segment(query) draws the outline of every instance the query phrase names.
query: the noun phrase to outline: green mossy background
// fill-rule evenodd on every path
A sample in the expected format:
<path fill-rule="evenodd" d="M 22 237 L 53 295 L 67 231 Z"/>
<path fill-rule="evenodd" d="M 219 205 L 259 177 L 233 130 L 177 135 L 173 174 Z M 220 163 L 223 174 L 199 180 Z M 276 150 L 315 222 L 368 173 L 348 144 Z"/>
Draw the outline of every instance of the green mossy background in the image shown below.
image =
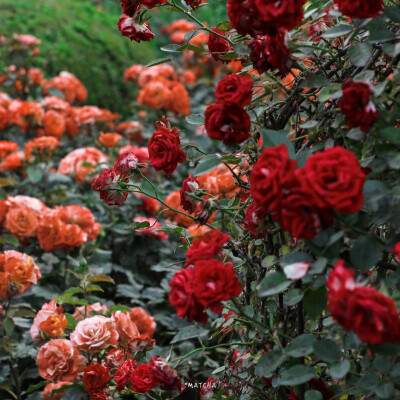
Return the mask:
<path fill-rule="evenodd" d="M 88 103 L 116 111 L 120 111 L 134 99 L 130 87 L 123 82 L 123 73 L 126 68 L 135 63 L 141 63 L 145 64 L 154 59 L 155 42 L 137 44 L 121 36 L 116 25 L 118 20 L 118 10 L 109 9 L 99 10 L 94 3 L 89 0 L 0 0 L 0 34 L 9 37 L 14 33 L 23 34 L 32 34 L 42 40 L 40 47 L 41 53 L 38 59 L 39 65 L 46 72 L 48 77 L 56 75 L 63 70 L 71 72 L 83 81 L 89 92 Z"/>

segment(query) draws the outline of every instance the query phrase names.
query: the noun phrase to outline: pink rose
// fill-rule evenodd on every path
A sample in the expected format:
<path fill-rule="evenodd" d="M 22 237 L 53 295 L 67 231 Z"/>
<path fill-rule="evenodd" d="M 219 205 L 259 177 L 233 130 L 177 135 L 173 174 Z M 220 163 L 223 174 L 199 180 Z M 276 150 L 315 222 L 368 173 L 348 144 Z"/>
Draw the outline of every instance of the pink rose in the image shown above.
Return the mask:
<path fill-rule="evenodd" d="M 118 344 L 119 335 L 114 322 L 109 318 L 103 316 L 97 315 L 96 316 L 80 321 L 73 332 L 71 333 L 70 338 L 72 342 L 78 349 L 93 352 L 98 352 L 111 346 L 115 348 Z"/>
<path fill-rule="evenodd" d="M 58 306 L 53 299 L 49 303 L 45 303 L 42 307 L 38 312 L 33 321 L 33 324 L 30 329 L 30 332 L 32 340 L 40 340 L 39 327 L 40 323 L 46 321 L 48 317 L 60 314 L 64 311 L 62 306 Z"/>
<path fill-rule="evenodd" d="M 135 323 L 132 321 L 128 312 L 116 311 L 111 318 L 115 325 L 119 335 L 119 343 L 121 347 L 126 348 L 129 342 L 135 337 L 139 336 L 139 332 Z"/>
<path fill-rule="evenodd" d="M 95 311 L 97 314 L 101 314 L 109 309 L 106 305 L 102 305 L 100 304 L 102 303 L 98 302 L 91 305 L 87 306 L 87 317 L 91 317 L 92 316 L 91 311 Z M 85 317 L 85 306 L 81 306 L 76 308 L 73 314 L 73 317 L 76 322 L 78 322 L 84 319 Z"/>
<path fill-rule="evenodd" d="M 57 382 L 64 381 L 74 381 L 78 374 L 84 370 L 86 364 L 86 360 L 79 350 L 74 347 L 71 341 L 63 339 L 54 339 L 56 340 L 51 340 L 40 348 L 37 358 L 38 367 L 40 376 L 45 379 Z"/>

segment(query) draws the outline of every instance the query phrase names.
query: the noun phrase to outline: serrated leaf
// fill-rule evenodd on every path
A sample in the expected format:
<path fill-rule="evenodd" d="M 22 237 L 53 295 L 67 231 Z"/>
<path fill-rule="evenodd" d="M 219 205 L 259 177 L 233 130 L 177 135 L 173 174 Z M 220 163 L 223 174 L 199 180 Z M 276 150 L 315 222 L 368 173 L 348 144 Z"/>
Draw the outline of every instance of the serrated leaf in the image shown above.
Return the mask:
<path fill-rule="evenodd" d="M 3 322 L 3 327 L 7 335 L 10 336 L 13 332 L 15 326 L 14 322 L 12 318 L 7 317 Z"/>
<path fill-rule="evenodd" d="M 330 365 L 330 375 L 335 379 L 341 379 L 347 374 L 350 369 L 350 362 L 347 360 L 343 360 L 343 361 L 336 363 Z"/>
<path fill-rule="evenodd" d="M 187 123 L 194 125 L 204 125 L 204 115 L 202 114 L 194 114 L 190 115 L 185 118 Z"/>
<path fill-rule="evenodd" d="M 303 299 L 304 295 L 304 294 L 300 289 L 296 288 L 291 290 L 290 290 L 285 294 L 283 303 L 284 303 L 285 306 L 289 306 L 289 307 L 293 306 L 297 304 Z"/>
<path fill-rule="evenodd" d="M 342 95 L 341 84 L 333 84 L 323 88 L 319 93 L 318 96 L 318 101 L 321 102 L 325 102 L 331 99 L 333 100 L 336 99 L 340 98 Z"/>
<path fill-rule="evenodd" d="M 161 59 L 157 59 L 151 62 L 146 65 L 145 64 L 145 69 L 146 68 L 158 65 L 171 61 L 171 59 L 169 58 L 159 58 Z"/>
<path fill-rule="evenodd" d="M 279 385 L 288 386 L 295 386 L 306 382 L 314 377 L 315 377 L 316 373 L 312 367 L 304 365 L 296 365 L 288 369 L 283 372 L 279 381 Z"/>
<path fill-rule="evenodd" d="M 211 171 L 217 167 L 222 162 L 221 157 L 213 154 L 211 154 L 204 157 L 200 160 L 198 164 L 195 168 L 193 172 L 193 176 L 198 176 L 206 173 Z"/>
<path fill-rule="evenodd" d="M 291 341 L 289 345 L 285 349 L 285 353 L 290 356 L 295 358 L 304 356 L 310 354 L 313 350 L 313 346 L 317 340 L 315 336 L 311 334 L 304 334 L 297 337 Z"/>
<path fill-rule="evenodd" d="M 231 25 L 229 21 L 224 21 L 222 22 L 217 25 L 217 29 L 223 31 L 227 31 L 231 30 Z"/>
<path fill-rule="evenodd" d="M 365 235 L 359 237 L 353 245 L 350 251 L 350 260 L 353 265 L 358 268 L 362 270 L 367 270 L 371 268 L 380 260 L 383 248 L 382 244 L 372 235 Z"/>
<path fill-rule="evenodd" d="M 136 230 L 145 229 L 149 227 L 150 227 L 150 223 L 147 221 L 143 221 L 139 222 L 134 222 L 128 227 L 124 229 L 127 230 L 134 231 Z"/>
<path fill-rule="evenodd" d="M 346 35 L 353 31 L 353 26 L 346 24 L 341 23 L 328 30 L 321 35 L 323 37 L 328 39 Z"/>
<path fill-rule="evenodd" d="M 368 43 L 364 42 L 359 44 L 351 46 L 348 51 L 348 56 L 352 64 L 358 67 L 364 67 L 367 63 L 371 56 L 372 52 L 372 46 Z"/>
<path fill-rule="evenodd" d="M 314 74 L 316 75 L 311 75 L 306 78 L 300 85 L 301 88 L 316 88 L 325 87 L 329 85 L 330 85 L 330 83 L 329 79 L 322 75 Z"/>
<path fill-rule="evenodd" d="M 314 353 L 317 357 L 323 361 L 330 363 L 331 362 L 338 362 L 342 355 L 340 348 L 334 343 L 328 340 L 323 339 L 314 343 Z"/>
<path fill-rule="evenodd" d="M 256 372 L 259 377 L 262 377 L 270 374 L 278 368 L 286 359 L 286 355 L 279 350 L 273 350 L 265 353 L 258 361 L 256 368 Z"/>
<path fill-rule="evenodd" d="M 90 285 L 85 289 L 89 292 L 96 291 L 104 292 L 104 291 L 100 286 L 96 285 Z"/>
<path fill-rule="evenodd" d="M 80 293 L 84 293 L 84 290 L 82 288 L 78 287 L 72 287 L 68 289 L 63 293 L 66 295 L 74 295 Z"/>
<path fill-rule="evenodd" d="M 186 340 L 197 337 L 205 335 L 207 332 L 202 326 L 198 325 L 190 325 L 180 330 L 173 338 L 170 343 L 172 344 Z"/>
<path fill-rule="evenodd" d="M 88 279 L 92 282 L 106 282 L 115 284 L 115 281 L 110 277 L 104 274 L 97 274 L 99 275 L 92 276 Z"/>
<path fill-rule="evenodd" d="M 273 272 L 268 274 L 261 283 L 258 290 L 258 295 L 261 297 L 266 297 L 278 294 L 286 290 L 290 286 L 292 282 L 286 279 L 285 275 L 279 272 Z"/>

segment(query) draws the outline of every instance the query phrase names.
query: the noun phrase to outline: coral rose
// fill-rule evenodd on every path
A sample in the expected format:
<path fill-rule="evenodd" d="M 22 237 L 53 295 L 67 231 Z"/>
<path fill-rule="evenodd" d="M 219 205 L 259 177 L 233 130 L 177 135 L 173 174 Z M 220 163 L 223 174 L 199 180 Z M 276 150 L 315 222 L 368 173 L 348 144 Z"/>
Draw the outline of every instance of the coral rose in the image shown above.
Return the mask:
<path fill-rule="evenodd" d="M 37 232 L 37 236 L 39 241 L 40 247 L 44 250 L 48 252 L 63 248 L 64 244 L 64 231 L 65 225 L 58 217 L 55 213 L 52 212 L 45 215 L 40 219 Z"/>
<path fill-rule="evenodd" d="M 0 158 L 3 158 L 13 151 L 18 150 L 18 144 L 12 141 L 8 141 L 2 140 L 4 141 L 0 141 Z"/>
<path fill-rule="evenodd" d="M 67 318 L 62 314 L 55 314 L 57 315 L 52 315 L 47 318 L 46 320 L 41 322 L 39 326 L 39 329 L 44 332 L 47 336 L 52 338 L 56 338 L 62 335 L 63 335 L 64 332 L 67 326 L 68 322 Z"/>
<path fill-rule="evenodd" d="M 40 348 L 37 358 L 38 367 L 40 376 L 44 379 L 57 382 L 64 381 L 74 381 L 80 372 L 84 370 L 86 364 L 86 360 L 79 350 L 74 347 L 71 341 L 64 339 L 53 339 Z"/>
<path fill-rule="evenodd" d="M 153 317 L 143 309 L 140 307 L 134 307 L 136 308 L 131 308 L 130 312 L 130 316 L 131 320 L 135 323 L 139 331 L 140 335 L 147 336 L 152 336 L 156 329 L 156 322 L 154 317 Z"/>
<path fill-rule="evenodd" d="M 43 126 L 45 132 L 45 136 L 50 136 L 60 138 L 63 134 L 65 132 L 66 126 L 65 118 L 59 112 L 52 110 L 45 112 L 42 120 Z"/>
<path fill-rule="evenodd" d="M 4 223 L 4 227 L 13 234 L 20 238 L 27 238 L 36 236 L 37 229 L 38 225 L 38 219 L 34 212 L 30 208 L 26 207 L 19 207 L 9 208 Z"/>
<path fill-rule="evenodd" d="M 40 339 L 39 332 L 39 327 L 42 322 L 46 321 L 49 317 L 62 314 L 64 310 L 62 306 L 58 306 L 53 299 L 49 303 L 45 303 L 36 315 L 33 321 L 33 324 L 30 329 L 30 332 L 32 340 L 35 341 Z"/>
<path fill-rule="evenodd" d="M 108 148 L 113 147 L 115 147 L 118 143 L 123 137 L 119 134 L 115 132 L 106 133 L 100 132 L 99 141 L 102 145 Z"/>
<path fill-rule="evenodd" d="M 156 109 L 168 108 L 171 103 L 172 99 L 172 94 L 169 88 L 169 82 L 162 78 L 158 78 L 147 83 L 139 92 L 137 99 L 138 103 L 145 106 Z"/>
<path fill-rule="evenodd" d="M 93 316 L 92 312 L 93 310 L 96 314 L 101 314 L 107 311 L 108 309 L 107 305 L 101 305 L 100 301 L 95 303 L 91 305 L 76 307 L 76 308 L 73 314 L 73 317 L 76 322 L 78 322 L 86 318 L 85 315 L 85 310 L 87 314 L 87 317 Z"/>
<path fill-rule="evenodd" d="M 118 341 L 120 346 L 123 348 L 127 348 L 128 344 L 134 337 L 139 336 L 139 331 L 136 325 L 132 320 L 128 312 L 116 311 L 111 318 L 114 323 L 116 328 L 119 335 Z"/>
<path fill-rule="evenodd" d="M 103 316 L 97 315 L 96 316 L 82 320 L 77 325 L 75 329 L 70 336 L 71 341 L 78 349 L 87 351 L 92 353 L 94 352 L 98 352 L 111 346 L 114 347 L 118 345 L 118 341 L 119 335 L 114 322 L 109 318 Z"/>

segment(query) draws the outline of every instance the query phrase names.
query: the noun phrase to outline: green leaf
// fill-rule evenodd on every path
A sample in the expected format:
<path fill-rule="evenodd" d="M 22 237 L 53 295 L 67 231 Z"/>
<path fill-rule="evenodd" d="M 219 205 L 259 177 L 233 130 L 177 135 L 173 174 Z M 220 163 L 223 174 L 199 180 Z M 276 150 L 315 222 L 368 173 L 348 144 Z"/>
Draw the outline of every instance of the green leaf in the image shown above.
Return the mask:
<path fill-rule="evenodd" d="M 142 229 L 146 229 L 146 228 L 150 227 L 150 223 L 147 221 L 143 221 L 141 222 L 134 222 L 127 227 L 126 226 L 125 230 L 129 230 L 133 231 Z"/>
<path fill-rule="evenodd" d="M 246 45 L 243 43 L 238 43 L 233 46 L 233 51 L 237 54 L 243 56 L 248 56 L 250 53 L 250 48 Z"/>
<path fill-rule="evenodd" d="M 28 394 L 38 390 L 42 388 L 47 385 L 48 382 L 44 381 L 40 382 L 38 384 L 29 386 L 30 387 L 26 390 L 25 394 Z"/>
<path fill-rule="evenodd" d="M 364 67 L 367 63 L 371 56 L 372 52 L 372 46 L 368 43 L 364 42 L 357 45 L 351 46 L 348 51 L 348 56 L 352 64 L 358 67 Z"/>
<path fill-rule="evenodd" d="M 100 286 L 96 285 L 89 285 L 86 290 L 89 292 L 97 291 L 104 292 L 104 291 Z"/>
<path fill-rule="evenodd" d="M 153 61 L 146 65 L 145 64 L 145 68 L 146 68 L 158 65 L 171 61 L 171 58 L 161 58 Z"/>
<path fill-rule="evenodd" d="M 392 127 L 387 127 L 379 131 L 379 134 L 384 141 L 387 141 L 396 145 L 400 145 L 400 129 Z"/>
<path fill-rule="evenodd" d="M 72 287 L 68 289 L 63 293 L 66 295 L 74 295 L 80 293 L 84 293 L 84 290 L 82 288 L 78 287 Z"/>
<path fill-rule="evenodd" d="M 43 170 L 36 165 L 32 165 L 27 168 L 27 171 L 28 177 L 33 184 L 35 184 L 39 182 L 43 179 Z"/>
<path fill-rule="evenodd" d="M 353 31 L 353 26 L 352 26 L 348 24 L 341 23 L 328 30 L 321 35 L 323 37 L 328 39 L 346 35 Z"/>
<path fill-rule="evenodd" d="M 106 282 L 115 284 L 115 281 L 110 277 L 104 274 L 98 274 L 96 275 L 91 277 L 88 279 L 92 282 Z"/>
<path fill-rule="evenodd" d="M 391 6 L 385 6 L 383 10 L 384 14 L 392 21 L 396 23 L 400 23 L 400 11 L 399 7 Z"/>
<path fill-rule="evenodd" d="M 286 355 L 279 350 L 273 350 L 265 353 L 258 361 L 256 368 L 256 372 L 259 377 L 267 376 L 276 370 L 286 359 Z"/>
<path fill-rule="evenodd" d="M 394 387 L 394 386 L 393 382 L 385 382 L 378 386 L 375 391 L 376 395 L 381 399 L 393 399 Z"/>
<path fill-rule="evenodd" d="M 309 290 L 305 295 L 303 301 L 303 308 L 306 314 L 313 319 L 317 319 L 325 308 L 326 306 L 326 286 L 322 286 L 316 290 Z"/>
<path fill-rule="evenodd" d="M 350 260 L 353 265 L 358 268 L 362 270 L 367 270 L 371 268 L 380 260 L 383 248 L 380 242 L 372 235 L 366 235 L 358 238 L 354 244 L 350 251 Z"/>
<path fill-rule="evenodd" d="M 260 285 L 258 291 L 258 295 L 261 297 L 265 297 L 275 295 L 284 291 L 290 286 L 292 282 L 286 279 L 285 275 L 279 272 L 272 272 L 266 276 Z"/>
<path fill-rule="evenodd" d="M 307 390 L 309 391 L 305 392 L 305 400 L 322 400 L 323 398 L 322 393 L 318 391 L 314 390 Z"/>
<path fill-rule="evenodd" d="M 179 44 L 168 44 L 159 48 L 161 49 L 160 50 L 167 52 L 179 53 L 181 52 L 177 50 L 182 46 Z"/>
<path fill-rule="evenodd" d="M 3 321 L 3 326 L 5 331 L 8 336 L 12 336 L 11 335 L 14 329 L 15 325 L 13 319 L 12 319 L 8 317 Z"/>
<path fill-rule="evenodd" d="M 268 268 L 276 264 L 278 260 L 277 261 L 277 257 L 273 255 L 270 255 L 263 259 L 261 266 L 265 268 Z"/>
<path fill-rule="evenodd" d="M 7 200 L 7 195 L 6 191 L 2 188 L 0 186 L 0 200 Z"/>
<path fill-rule="evenodd" d="M 347 374 L 350 369 L 350 362 L 347 360 L 343 360 L 343 361 L 336 363 L 330 365 L 330 375 L 335 379 L 341 379 Z"/>
<path fill-rule="evenodd" d="M 216 28 L 219 30 L 223 31 L 227 31 L 231 30 L 231 25 L 229 21 L 224 21 L 220 23 L 219 23 Z"/>
<path fill-rule="evenodd" d="M 324 87 L 330 85 L 330 83 L 329 79 L 322 75 L 315 74 L 307 77 L 300 85 L 301 88 L 317 88 Z"/>
<path fill-rule="evenodd" d="M 197 337 L 202 336 L 208 332 L 201 326 L 199 325 L 190 325 L 180 330 L 173 338 L 170 343 L 172 344 L 186 340 Z"/>
<path fill-rule="evenodd" d="M 293 306 L 297 304 L 303 299 L 304 295 L 304 294 L 300 289 L 296 288 L 295 289 L 289 290 L 285 295 L 283 302 L 285 306 Z"/>
<path fill-rule="evenodd" d="M 342 355 L 340 348 L 334 343 L 330 341 L 324 339 L 317 341 L 314 345 L 314 354 L 321 360 L 329 363 L 332 362 L 338 362 L 340 359 Z"/>
<path fill-rule="evenodd" d="M 64 315 L 67 319 L 68 323 L 67 324 L 67 329 L 74 330 L 76 326 L 76 322 L 72 314 L 68 313 L 64 313 Z"/>
<path fill-rule="evenodd" d="M 288 369 L 283 372 L 279 381 L 279 385 L 288 386 L 294 386 L 305 383 L 309 380 L 313 378 L 316 374 L 313 368 L 309 366 L 303 365 L 296 365 Z"/>
<path fill-rule="evenodd" d="M 342 95 L 341 84 L 334 84 L 327 86 L 320 91 L 318 95 L 318 101 L 321 102 L 325 102 L 330 99 L 334 100 L 340 98 Z"/>
<path fill-rule="evenodd" d="M 299 336 L 292 340 L 285 350 L 285 353 L 290 356 L 295 358 L 304 356 L 310 354 L 313 350 L 313 346 L 317 339 L 314 335 L 310 334 L 304 334 Z"/>
<path fill-rule="evenodd" d="M 193 114 L 186 117 L 186 121 L 190 124 L 195 125 L 204 125 L 204 115 L 202 114 Z"/>
<path fill-rule="evenodd" d="M 204 157 L 200 160 L 198 164 L 195 168 L 193 172 L 193 176 L 198 176 L 206 173 L 211 171 L 217 167 L 222 161 L 220 156 L 213 154 L 211 154 Z"/>
<path fill-rule="evenodd" d="M 378 376 L 377 375 L 370 372 L 366 372 L 365 375 L 360 378 L 358 382 L 358 386 L 364 391 L 368 392 L 373 390 L 377 388 L 380 382 L 380 380 Z"/>
<path fill-rule="evenodd" d="M 294 158 L 295 154 L 295 150 L 293 144 L 288 137 L 290 133 L 284 130 L 277 131 L 275 130 L 263 129 L 262 132 L 263 148 L 273 147 L 277 146 L 281 144 L 285 144 L 288 150 L 290 157 Z"/>

